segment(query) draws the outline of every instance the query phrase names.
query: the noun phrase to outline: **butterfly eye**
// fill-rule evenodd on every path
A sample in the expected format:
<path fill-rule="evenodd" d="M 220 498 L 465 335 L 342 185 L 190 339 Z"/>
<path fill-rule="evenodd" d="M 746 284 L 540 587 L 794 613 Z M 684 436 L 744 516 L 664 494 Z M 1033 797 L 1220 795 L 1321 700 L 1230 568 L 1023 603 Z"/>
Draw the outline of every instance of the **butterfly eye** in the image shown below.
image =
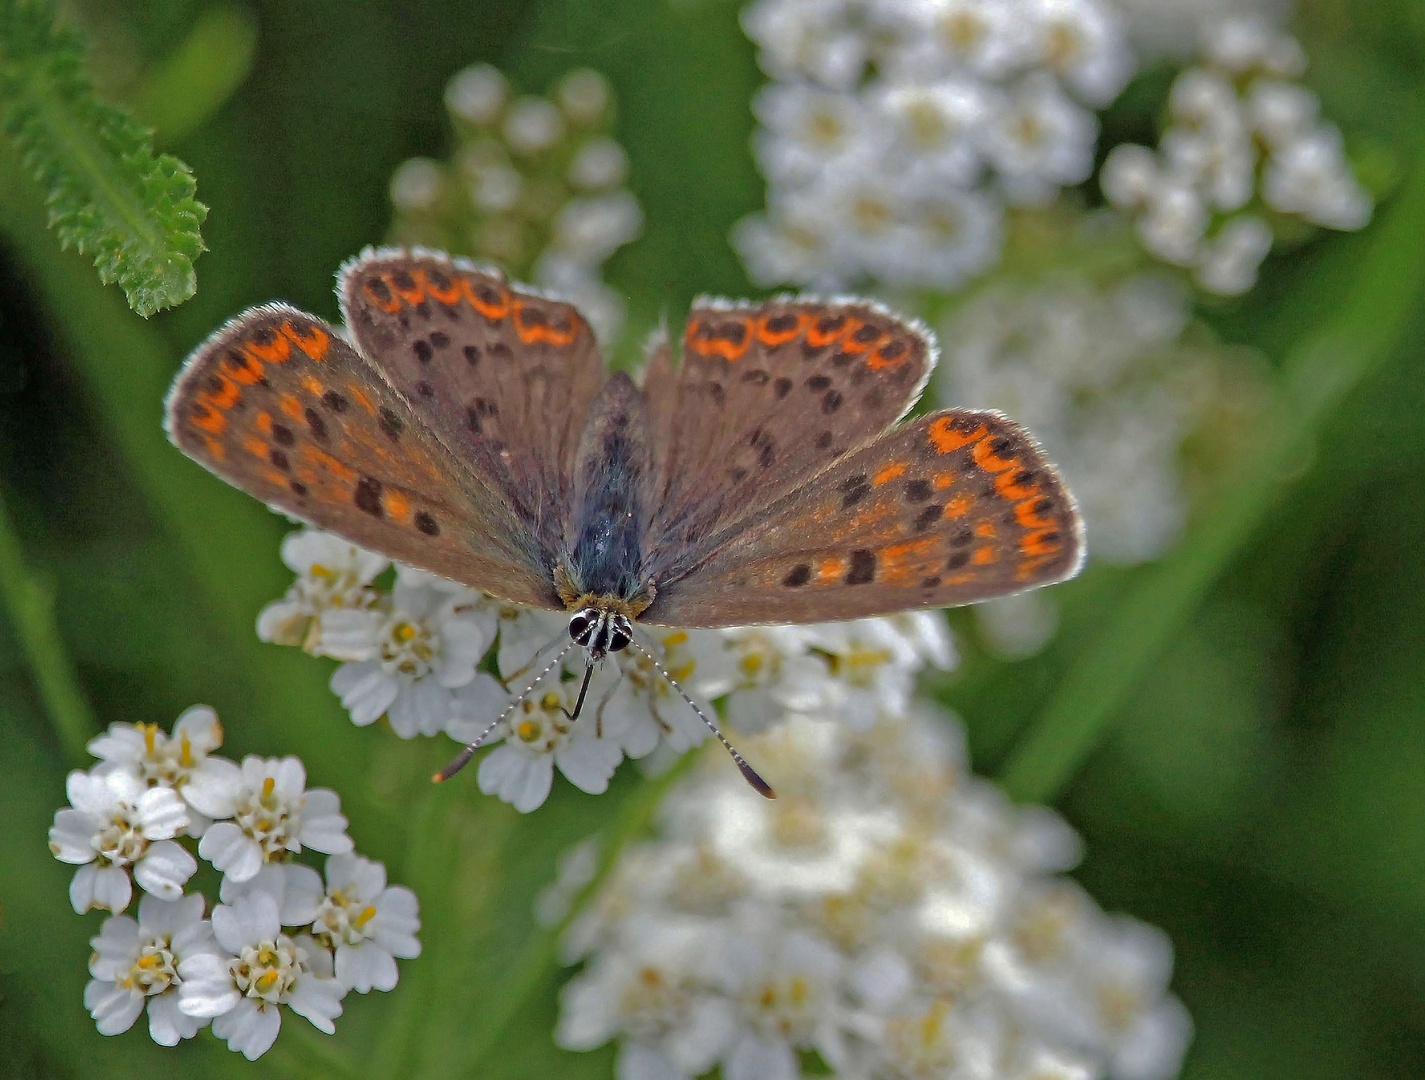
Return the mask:
<path fill-rule="evenodd" d="M 632 628 L 628 619 L 623 616 L 616 615 L 611 618 L 608 629 L 608 638 L 607 651 L 612 652 L 622 651 L 628 647 L 632 639 Z"/>
<path fill-rule="evenodd" d="M 598 613 L 589 609 L 584 609 L 574 614 L 571 618 L 569 624 L 569 633 L 572 640 L 579 645 L 587 647 L 592 639 L 593 632 L 598 623 Z"/>

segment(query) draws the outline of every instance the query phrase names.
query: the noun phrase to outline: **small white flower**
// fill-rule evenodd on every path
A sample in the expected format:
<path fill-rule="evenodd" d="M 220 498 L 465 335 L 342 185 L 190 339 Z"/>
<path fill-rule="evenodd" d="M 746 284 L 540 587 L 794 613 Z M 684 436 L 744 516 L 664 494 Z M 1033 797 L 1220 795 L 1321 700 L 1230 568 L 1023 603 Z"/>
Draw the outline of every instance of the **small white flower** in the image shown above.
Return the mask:
<path fill-rule="evenodd" d="M 223 731 L 215 712 L 207 706 L 194 706 L 185 711 L 176 721 L 171 736 L 153 724 L 111 724 L 106 733 L 91 740 L 86 749 L 102 761 L 96 772 L 112 767 L 134 772 L 149 785 L 173 788 L 182 796 L 190 778 L 224 768 L 225 759 L 208 756 L 222 743 Z M 191 807 L 186 834 L 198 838 L 208 825 L 207 819 Z"/>
<path fill-rule="evenodd" d="M 853 20 L 857 7 L 852 0 L 801 0 L 793 4 L 780 0 L 758 0 L 742 10 L 741 21 L 744 31 L 759 47 L 758 60 L 764 71 L 778 79 L 807 79 L 835 89 L 850 88 L 861 76 L 871 52 L 871 43 L 864 27 L 856 25 Z"/>
<path fill-rule="evenodd" d="M 440 163 L 428 158 L 418 157 L 405 160 L 393 174 L 389 188 L 391 202 L 398 212 L 415 215 L 425 215 L 437 212 L 448 188 L 448 181 L 445 172 Z M 262 636 L 262 622 L 259 622 L 259 635 Z"/>
<path fill-rule="evenodd" d="M 1209 222 L 1209 213 L 1202 196 L 1189 184 L 1166 178 L 1147 199 L 1145 210 L 1137 220 L 1137 230 L 1146 250 L 1167 262 L 1183 266 L 1191 266 L 1197 261 L 1201 242 Z"/>
<path fill-rule="evenodd" d="M 531 155 L 550 150 L 564 138 L 566 128 L 565 119 L 556 106 L 541 98 L 531 96 L 520 99 L 512 104 L 504 119 L 503 130 L 504 138 L 512 150 L 517 154 Z"/>
<path fill-rule="evenodd" d="M 1034 590 L 978 604 L 973 609 L 981 633 L 991 653 L 1002 660 L 1019 660 L 1037 655 L 1053 637 L 1058 627 L 1059 615 L 1058 607 L 1052 600 L 1042 596 L 1042 590 Z"/>
<path fill-rule="evenodd" d="M 83 999 L 101 1034 L 113 1036 L 129 1029 L 147 1006 L 150 1036 L 160 1045 L 171 1046 L 196 1034 L 207 1020 L 186 1015 L 178 1007 L 182 980 L 176 970 L 184 959 L 202 954 L 217 954 L 218 946 L 209 922 L 204 917 L 204 897 L 194 894 L 169 902 L 148 894 L 139 901 L 137 921 L 124 915 L 107 917 L 98 935 L 90 941 L 94 951 L 88 967 L 93 980 L 87 984 Z"/>
<path fill-rule="evenodd" d="M 1055 73 L 1087 104 L 1101 107 L 1113 100 L 1126 84 L 1134 69 L 1134 59 L 1127 45 L 1121 17 L 1114 8 L 1088 0 L 1030 0 L 1026 14 L 1035 31 L 1035 50 Z"/>
<path fill-rule="evenodd" d="M 722 630 L 719 649 L 698 663 L 689 689 L 710 700 L 726 697 L 725 712 L 729 723 L 741 733 L 753 734 L 760 731 L 786 711 L 811 712 L 823 702 L 827 665 L 820 656 L 810 653 L 808 639 L 798 626 L 753 626 Z M 700 637 L 694 645 L 707 641 L 706 648 L 713 648 L 717 640 Z"/>
<path fill-rule="evenodd" d="M 835 166 L 872 137 L 869 119 L 857 94 L 826 90 L 799 83 L 774 83 L 760 90 L 753 100 L 753 110 L 762 126 L 754 135 L 753 146 L 761 171 L 774 183 L 794 185 L 813 179 L 824 169 Z"/>
<path fill-rule="evenodd" d="M 994 98 L 974 79 L 948 78 L 929 83 L 880 83 L 868 92 L 869 103 L 878 124 L 888 124 L 895 142 L 885 150 L 894 169 L 908 173 L 908 183 L 933 191 L 935 185 L 969 186 L 977 180 L 983 165 L 978 136 L 992 115 Z"/>
<path fill-rule="evenodd" d="M 1231 75 L 1240 75 L 1254 70 L 1281 77 L 1299 77 L 1305 69 L 1305 56 L 1299 44 L 1291 37 L 1273 27 L 1261 16 L 1248 14 L 1219 20 L 1207 27 L 1203 51 L 1210 63 Z"/>
<path fill-rule="evenodd" d="M 488 64 L 477 64 L 466 68 L 456 74 L 447 85 L 445 93 L 445 104 L 454 117 L 474 125 L 489 126 L 495 122 L 504 108 L 507 94 L 507 82 L 499 70 Z"/>
<path fill-rule="evenodd" d="M 390 608 L 333 611 L 324 619 L 324 642 L 350 660 L 332 675 L 331 686 L 358 725 L 367 725 L 386 714 L 395 733 L 404 738 L 443 731 L 452 716 L 452 691 L 474 680 L 476 666 L 494 638 L 497 619 L 478 591 L 437 586 L 439 580 L 405 571 L 392 592 Z"/>
<path fill-rule="evenodd" d="M 1320 124 L 1309 134 L 1275 150 L 1269 159 L 1263 177 L 1263 197 L 1270 206 L 1285 213 L 1298 213 L 1315 223 L 1338 229 L 1351 230 L 1362 228 L 1369 220 L 1372 208 L 1370 198 L 1351 176 L 1345 160 L 1340 133 L 1330 124 Z"/>
<path fill-rule="evenodd" d="M 305 767 L 297 757 L 265 759 L 249 754 L 239 767 L 233 766 L 219 774 L 191 780 L 187 796 L 196 808 L 216 820 L 200 841 L 199 854 L 239 883 L 255 877 L 266 862 L 282 860 L 288 852 L 300 852 L 305 847 L 327 853 L 347 853 L 352 847 L 337 794 L 329 789 L 306 789 Z"/>
<path fill-rule="evenodd" d="M 186 828 L 189 818 L 186 803 L 171 787 L 150 787 L 133 772 L 102 767 L 91 773 L 73 771 L 67 778 L 66 789 L 72 808 L 57 811 L 49 836 L 50 851 L 62 862 L 79 865 L 69 891 L 73 909 L 81 914 L 94 907 L 122 913 L 131 899 L 130 867 L 135 881 L 148 892 L 163 899 L 176 900 L 198 863 L 174 838 Z"/>
<path fill-rule="evenodd" d="M 833 262 L 832 238 L 828 224 L 805 198 L 777 198 L 777 212 L 751 215 L 740 220 L 733 228 L 729 240 L 745 265 L 750 279 L 759 286 L 768 287 L 786 283 L 809 284 L 822 281 L 834 286 L 842 276 Z"/>
<path fill-rule="evenodd" d="M 376 602 L 377 594 L 370 584 L 390 563 L 386 558 L 366 551 L 337 536 L 316 529 L 305 529 L 286 535 L 281 546 L 282 561 L 299 576 L 283 599 L 267 605 L 258 616 L 257 630 L 260 640 L 299 646 L 316 655 L 332 655 L 345 659 L 339 652 L 330 652 L 323 641 L 322 618 L 331 609 L 366 609 Z"/>
<path fill-rule="evenodd" d="M 422 950 L 416 934 L 420 927 L 417 896 L 407 887 L 387 886 L 385 868 L 381 863 L 349 854 L 332 856 L 326 862 L 326 890 L 310 929 L 319 942 L 328 943 L 335 951 L 334 977 L 345 987 L 364 994 L 373 989 L 388 991 L 395 987 L 398 976 L 395 958 L 415 958 Z"/>
<path fill-rule="evenodd" d="M 1258 78 L 1249 87 L 1245 102 L 1245 107 L 1255 133 L 1271 148 L 1286 146 L 1309 133 L 1316 125 L 1319 115 L 1320 104 L 1315 94 L 1303 86 L 1274 79 Z"/>
<path fill-rule="evenodd" d="M 985 153 L 995 168 L 1000 185 L 1011 202 L 1040 206 L 1052 199 L 1060 187 L 1077 184 L 1088 178 L 1092 170 L 1094 144 L 1099 127 L 1095 116 L 1066 97 L 1056 80 L 1040 72 L 1026 78 L 1011 93 L 985 132 Z"/>
<path fill-rule="evenodd" d="M 832 947 L 804 932 L 779 925 L 777 921 L 750 914 L 732 925 L 724 945 L 716 954 L 717 978 L 724 992 L 735 1003 L 739 1029 L 723 1058 L 723 1075 L 729 1080 L 795 1080 L 800 1074 L 795 1053 L 814 1048 L 833 1069 L 839 1068 L 847 1058 L 844 1037 L 845 1010 L 837 986 L 844 962 Z"/>
<path fill-rule="evenodd" d="M 531 692 L 491 736 L 491 740 L 504 740 L 480 761 L 477 780 L 482 793 L 494 794 L 524 814 L 541 806 L 550 792 L 555 764 L 575 787 L 593 794 L 602 794 L 625 752 L 620 741 L 628 720 L 613 710 L 601 710 L 592 700 L 586 701 L 585 712 L 577 721 L 570 721 L 566 713 L 573 710 L 578 683 L 546 684 L 547 689 Z"/>
<path fill-rule="evenodd" d="M 637 928 L 625 935 L 625 947 L 601 954 L 583 974 L 561 990 L 561 1014 L 554 1041 L 566 1049 L 589 1050 L 622 1036 L 617 1074 L 621 1077 L 659 1077 L 668 1080 L 689 1080 L 708 1071 L 723 1053 L 735 1029 L 732 1004 L 711 986 L 712 956 L 721 943 L 716 924 L 696 919 L 637 920 Z"/>
<path fill-rule="evenodd" d="M 277 902 L 264 892 L 242 898 L 233 905 L 220 905 L 213 911 L 212 926 L 222 952 L 197 954 L 180 962 L 179 1009 L 188 1016 L 213 1019 L 213 1033 L 228 1043 L 230 1049 L 253 1061 L 267 1051 L 275 1041 L 281 1025 L 280 1006 L 285 1005 L 330 1035 L 334 1030 L 334 1021 L 342 1012 L 341 999 L 347 991 L 331 974 L 331 954 L 308 936 L 293 938 L 281 932 Z"/>
<path fill-rule="evenodd" d="M 560 81 L 555 92 L 560 106 L 570 119 L 579 124 L 594 124 L 606 116 L 612 100 L 613 92 L 608 79 L 598 72 L 587 68 L 578 68 L 567 73 Z"/>
<path fill-rule="evenodd" d="M 929 661 L 947 663 L 951 661 L 941 615 L 926 613 L 929 619 L 940 619 L 939 634 L 935 633 L 919 615 L 899 623 L 888 619 L 868 619 L 818 625 L 806 628 L 808 642 L 826 657 L 832 678 L 827 690 L 831 705 L 851 728 L 862 731 L 874 723 L 881 710 L 900 714 L 907 708 L 916 673 Z"/>
<path fill-rule="evenodd" d="M 643 651 L 631 648 L 615 655 L 618 677 L 603 715 L 613 719 L 613 731 L 630 758 L 640 758 L 652 752 L 661 739 L 673 751 L 679 754 L 701 743 L 710 736 L 708 729 Z M 721 664 L 725 659 L 715 632 L 646 627 L 648 634 L 661 649 L 660 663 L 689 694 L 709 719 L 715 715 L 710 700 L 688 690 L 690 685 L 697 685 L 704 664 Z"/>
<path fill-rule="evenodd" d="M 637 237 L 642 230 L 643 214 L 640 205 L 631 193 L 621 190 L 613 192 L 579 197 L 570 200 L 562 207 L 552 223 L 550 248 L 587 265 L 595 265 L 604 261 L 618 249 Z"/>
<path fill-rule="evenodd" d="M 221 902 L 231 906 L 243 898 L 262 893 L 271 897 L 278 906 L 280 923 L 284 926 L 301 926 L 311 923 L 316 917 L 324 896 L 321 876 L 311 867 L 292 862 L 266 862 L 254 877 L 239 882 L 229 873 L 222 878 L 219 895 Z"/>
<path fill-rule="evenodd" d="M 926 77 L 966 70 L 983 78 L 998 80 L 1006 77 L 1030 60 L 1034 46 L 1033 29 L 1020 5 L 1012 0 L 913 0 L 907 3 L 892 0 L 879 6 L 882 14 L 892 25 L 899 41 L 889 60 L 894 75 Z"/>
<path fill-rule="evenodd" d="M 1159 181 L 1160 172 L 1157 156 L 1148 148 L 1132 144 L 1120 144 L 1110 151 L 1101 170 L 1100 183 L 1105 196 L 1112 205 L 1123 210 L 1132 210 L 1146 202 Z"/>
<path fill-rule="evenodd" d="M 568 177 L 571 184 L 578 188 L 589 190 L 600 190 L 614 188 L 623 183 L 628 174 L 628 157 L 622 146 L 612 139 L 601 137 L 589 141 L 581 148 L 569 166 Z"/>
<path fill-rule="evenodd" d="M 1204 288 L 1217 294 L 1234 296 L 1244 293 L 1256 283 L 1259 266 L 1272 248 L 1273 234 L 1265 221 L 1253 215 L 1242 215 L 1228 221 L 1216 235 L 1204 245 L 1196 270 L 1197 279 Z"/>

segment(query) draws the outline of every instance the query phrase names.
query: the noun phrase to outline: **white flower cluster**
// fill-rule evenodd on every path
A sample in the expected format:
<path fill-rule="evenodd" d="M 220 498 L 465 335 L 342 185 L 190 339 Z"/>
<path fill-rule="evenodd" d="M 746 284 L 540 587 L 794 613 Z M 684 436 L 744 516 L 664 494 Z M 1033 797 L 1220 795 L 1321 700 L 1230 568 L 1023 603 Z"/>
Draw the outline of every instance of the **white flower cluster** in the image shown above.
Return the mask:
<path fill-rule="evenodd" d="M 446 734 L 463 743 L 476 737 L 544 666 L 546 651 L 567 641 L 567 618 L 507 603 L 399 564 L 390 591 L 373 584 L 391 564 L 331 534 L 309 529 L 289 534 L 282 547 L 282 558 L 299 577 L 284 598 L 268 606 L 258 618 L 259 637 L 343 660 L 330 682 L 357 725 L 369 724 L 384 715 L 398 736 Z M 852 726 L 873 723 L 879 705 L 908 701 L 914 672 L 927 662 L 948 668 L 954 657 L 941 616 L 922 613 L 840 624 L 692 632 L 648 627 L 665 667 L 710 717 L 719 701 L 734 728 L 754 732 L 785 711 L 838 710 Z M 555 768 L 586 793 L 602 793 L 623 758 L 662 760 L 702 743 L 710 733 L 646 655 L 631 649 L 611 656 L 592 681 L 583 716 L 571 722 L 584 656 L 578 651 L 529 692 L 486 741 L 497 745 L 478 764 L 479 788 L 529 813 L 549 795 Z"/>
<path fill-rule="evenodd" d="M 937 371 L 940 399 L 971 407 L 1000 409 L 1028 427 L 1061 470 L 1085 517 L 1090 556 L 1112 563 L 1131 564 L 1159 556 L 1178 539 L 1186 513 L 1179 458 L 1181 444 L 1199 419 L 1213 391 L 1214 351 L 1184 342 L 1190 311 L 1186 290 L 1163 276 L 1142 274 L 1099 287 L 1078 275 L 1031 284 L 1007 282 L 990 286 L 957 311 L 940 330 L 945 356 Z"/>
<path fill-rule="evenodd" d="M 951 722 L 912 710 L 886 711 L 864 732 L 824 719 L 793 716 L 746 747 L 777 781 L 778 800 L 764 801 L 721 759 L 669 794 L 661 839 L 626 851 L 606 886 L 565 935 L 566 958 L 586 965 L 563 989 L 556 1041 L 578 1051 L 618 1041 L 618 1080 L 689 1080 L 718 1065 L 725 1080 L 787 1080 L 828 1072 L 844 1080 L 1163 1080 L 1176 1074 L 1192 1028 L 1185 1008 L 1166 991 L 1172 965 L 1171 946 L 1161 931 L 1122 916 L 1107 916 L 1075 883 L 1057 874 L 1078 861 L 1079 841 L 1065 823 L 1045 808 L 1014 808 L 995 788 L 968 775 Z"/>
<path fill-rule="evenodd" d="M 1040 206 L 1091 175 L 1098 123 L 1091 109 L 1109 103 L 1127 82 L 1134 65 L 1116 9 L 1101 0 L 757 0 L 743 12 L 743 28 L 758 45 L 761 65 L 774 80 L 753 102 L 760 125 L 753 147 L 769 186 L 766 212 L 742 220 L 732 236 L 754 282 L 840 287 L 867 276 L 892 287 L 953 287 L 998 260 L 1004 204 Z"/>
<path fill-rule="evenodd" d="M 450 164 L 419 157 L 403 162 L 391 180 L 391 196 L 396 212 L 395 237 L 400 243 L 419 244 L 488 259 L 576 304 L 603 342 L 616 338 L 625 314 L 621 296 L 601 281 L 601 264 L 642 231 L 642 211 L 635 197 L 623 186 L 629 169 L 626 152 L 609 134 L 613 116 L 613 94 L 605 77 L 587 68 L 571 71 L 555 86 L 550 99 L 529 95 L 511 100 L 509 83 L 495 67 L 478 63 L 455 74 L 444 97 L 459 140 Z"/>
<path fill-rule="evenodd" d="M 406 887 L 387 887 L 384 866 L 354 854 L 335 792 L 308 788 L 300 760 L 248 757 L 240 764 L 215 755 L 223 733 L 214 711 L 198 705 L 180 716 L 171 735 L 150 724 L 115 724 L 88 745 L 100 764 L 68 776 L 70 807 L 56 812 L 49 848 L 60 861 L 79 865 L 69 893 L 76 913 L 98 908 L 112 912 L 94 939 L 84 1000 L 102 1035 L 126 1032 L 147 1008 L 151 1038 L 171 1047 L 211 1022 L 216 1035 L 251 1060 L 266 1052 L 278 1035 L 283 1004 L 330 1034 L 346 993 L 393 989 L 397 980 L 396 957 L 413 958 L 420 953 L 417 897 Z M 182 891 L 198 865 L 184 840 L 224 875 L 210 919 L 203 895 Z M 328 853 L 324 883 L 316 870 L 288 860 L 305 849 Z M 144 890 L 135 918 L 122 914 L 131 902 L 134 881 Z"/>
<path fill-rule="evenodd" d="M 1371 219 L 1372 199 L 1351 174 L 1338 128 L 1320 119 L 1318 98 L 1295 80 L 1305 69 L 1305 57 L 1297 41 L 1259 17 L 1235 17 L 1216 22 L 1205 30 L 1201 63 L 1184 71 L 1173 85 L 1167 105 L 1171 121 L 1156 151 L 1130 143 L 1116 147 L 1106 159 L 1100 180 L 1105 195 L 1114 206 L 1132 215 L 1144 248 L 1166 262 L 1191 269 L 1203 289 L 1235 296 L 1250 289 L 1275 237 L 1268 215 L 1293 215 L 1315 225 L 1341 230 L 1359 229 Z"/>

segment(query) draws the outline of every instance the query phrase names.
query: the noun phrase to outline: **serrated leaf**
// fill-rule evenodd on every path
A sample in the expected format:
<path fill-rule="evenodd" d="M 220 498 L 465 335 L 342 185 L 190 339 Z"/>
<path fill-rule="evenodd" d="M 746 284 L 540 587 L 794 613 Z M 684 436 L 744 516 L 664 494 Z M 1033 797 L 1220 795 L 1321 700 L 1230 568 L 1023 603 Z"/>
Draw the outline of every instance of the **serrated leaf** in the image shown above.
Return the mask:
<path fill-rule="evenodd" d="M 25 166 L 46 190 L 50 225 L 58 234 L 62 245 L 92 256 L 102 282 L 120 284 L 131 307 L 143 317 L 183 302 L 197 290 L 193 262 L 205 248 L 199 231 L 208 209 L 194 199 L 195 181 L 189 168 L 174 156 L 153 154 L 151 132 L 120 110 L 99 101 L 84 70 L 84 43 L 76 33 L 56 26 L 50 5 L 32 0 L 0 0 L 0 123 L 23 155 Z"/>

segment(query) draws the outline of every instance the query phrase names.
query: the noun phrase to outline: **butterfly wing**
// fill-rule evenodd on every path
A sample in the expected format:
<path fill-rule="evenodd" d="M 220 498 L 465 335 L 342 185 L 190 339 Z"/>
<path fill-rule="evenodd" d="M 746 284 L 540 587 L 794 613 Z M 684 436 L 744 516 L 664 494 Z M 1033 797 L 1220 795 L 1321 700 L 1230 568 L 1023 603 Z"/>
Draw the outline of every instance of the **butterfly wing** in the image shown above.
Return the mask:
<path fill-rule="evenodd" d="M 269 304 L 241 314 L 196 349 L 173 384 L 166 405 L 166 428 L 174 444 L 209 470 L 281 512 L 339 534 L 363 547 L 520 603 L 562 610 L 547 568 L 551 565 L 498 487 L 456 457 L 426 429 L 423 420 L 326 322 L 285 305 Z"/>
<path fill-rule="evenodd" d="M 852 619 L 916 608 L 967 604 L 1066 579 L 1078 571 L 1084 552 L 1081 522 L 1073 500 L 1054 468 L 1027 432 L 1000 414 L 953 409 L 915 419 L 834 463 L 804 487 L 770 506 L 679 578 L 658 582 L 658 593 L 642 621 L 688 627 Z"/>
<path fill-rule="evenodd" d="M 655 581 L 674 580 L 765 509 L 839 459 L 872 441 L 907 411 L 916 400 L 935 362 L 934 346 L 927 332 L 870 301 L 820 302 L 785 298 L 754 306 L 702 300 L 691 310 L 684 335 L 682 367 L 674 373 L 667 347 L 655 349 L 644 381 L 650 428 L 654 435 L 655 465 L 650 504 L 656 508 L 644 548 L 653 554 L 649 569 Z"/>
<path fill-rule="evenodd" d="M 348 326 L 360 350 L 443 444 L 494 482 L 521 520 L 528 521 L 544 552 L 557 553 L 565 549 L 564 519 L 571 497 L 574 458 L 586 415 L 604 380 L 603 366 L 591 330 L 574 307 L 510 286 L 501 275 L 435 252 L 370 249 L 340 271 L 338 293 Z"/>

